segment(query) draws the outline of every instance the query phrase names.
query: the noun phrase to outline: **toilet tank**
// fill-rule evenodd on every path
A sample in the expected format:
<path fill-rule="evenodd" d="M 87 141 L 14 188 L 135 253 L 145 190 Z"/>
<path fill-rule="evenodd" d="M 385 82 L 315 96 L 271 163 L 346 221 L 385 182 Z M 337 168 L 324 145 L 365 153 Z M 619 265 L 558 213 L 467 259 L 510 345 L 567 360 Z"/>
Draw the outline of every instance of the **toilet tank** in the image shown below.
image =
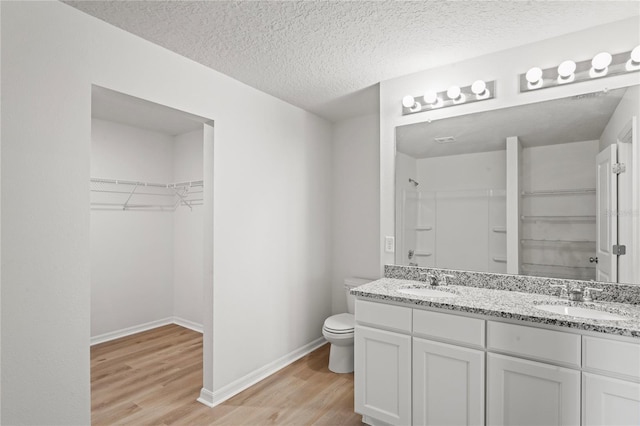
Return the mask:
<path fill-rule="evenodd" d="M 359 278 L 350 277 L 344 280 L 344 285 L 346 293 L 347 299 L 348 312 L 354 314 L 355 312 L 355 296 L 351 295 L 350 292 L 351 289 L 370 282 L 372 281 L 371 279 Z"/>

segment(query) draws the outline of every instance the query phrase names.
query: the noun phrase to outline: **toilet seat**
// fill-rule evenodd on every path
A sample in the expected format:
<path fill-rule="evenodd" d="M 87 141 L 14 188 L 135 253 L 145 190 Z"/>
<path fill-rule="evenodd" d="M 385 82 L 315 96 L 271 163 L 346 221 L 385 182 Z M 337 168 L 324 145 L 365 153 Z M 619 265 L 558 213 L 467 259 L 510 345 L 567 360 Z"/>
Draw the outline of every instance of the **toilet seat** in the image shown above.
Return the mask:
<path fill-rule="evenodd" d="M 354 334 L 355 319 L 353 314 L 345 313 L 334 315 L 325 320 L 323 328 L 324 331 L 331 334 L 337 335 Z"/>

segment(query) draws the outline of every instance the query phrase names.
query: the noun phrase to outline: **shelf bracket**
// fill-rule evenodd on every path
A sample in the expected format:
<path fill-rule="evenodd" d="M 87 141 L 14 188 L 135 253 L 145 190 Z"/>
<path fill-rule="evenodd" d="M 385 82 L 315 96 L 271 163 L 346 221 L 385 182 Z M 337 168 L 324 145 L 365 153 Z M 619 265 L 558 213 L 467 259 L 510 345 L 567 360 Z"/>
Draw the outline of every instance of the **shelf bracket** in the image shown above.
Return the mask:
<path fill-rule="evenodd" d="M 191 211 L 193 210 L 193 208 L 189 201 L 185 198 L 184 194 L 182 194 L 174 187 L 172 188 L 175 194 L 179 197 L 180 201 L 181 202 L 185 205 L 188 206 Z"/>
<path fill-rule="evenodd" d="M 137 182 L 134 187 L 130 193 L 127 199 L 123 205 L 122 210 L 126 210 L 127 207 L 130 200 L 134 194 L 139 185 Z"/>

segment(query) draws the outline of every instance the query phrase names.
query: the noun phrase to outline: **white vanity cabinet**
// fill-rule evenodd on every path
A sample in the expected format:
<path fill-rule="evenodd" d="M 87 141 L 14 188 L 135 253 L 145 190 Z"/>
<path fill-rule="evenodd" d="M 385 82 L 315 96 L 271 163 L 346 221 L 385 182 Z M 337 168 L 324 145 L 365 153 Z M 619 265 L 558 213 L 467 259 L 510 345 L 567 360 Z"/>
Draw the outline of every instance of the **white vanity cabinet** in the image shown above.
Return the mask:
<path fill-rule="evenodd" d="M 519 325 L 487 321 L 487 350 L 492 352 L 487 354 L 487 425 L 580 425 L 580 366 L 581 340 L 579 335 Z"/>
<path fill-rule="evenodd" d="M 484 350 L 484 320 L 372 302 L 357 300 L 356 305 L 355 350 L 355 411 L 363 415 L 364 422 L 374 425 L 380 424 L 405 425 L 484 425 Z"/>
<path fill-rule="evenodd" d="M 382 422 L 395 425 L 411 425 L 411 345 L 412 309 L 409 308 L 357 300 L 356 305 L 356 320 L 354 349 L 355 397 L 355 410 L 364 416 L 364 420 L 374 424 Z"/>
<path fill-rule="evenodd" d="M 413 399 L 413 425 L 484 425 L 484 397 L 485 353 L 481 349 L 484 345 L 484 320 L 429 311 L 413 309 L 413 357 L 412 361 Z M 459 345 L 466 345 L 472 347 L 464 347 Z"/>
<path fill-rule="evenodd" d="M 640 345 L 626 342 L 587 336 L 583 336 L 582 411 L 583 425 L 640 425 Z"/>
<path fill-rule="evenodd" d="M 487 425 L 550 425 L 580 425 L 580 372 L 543 363 L 489 353 L 487 357 Z"/>
<path fill-rule="evenodd" d="M 468 316 L 420 307 L 414 308 L 358 299 L 356 303 L 355 369 L 355 410 L 363 416 L 363 422 L 373 425 L 585 425 L 640 425 L 640 342 L 634 339 L 605 334 L 601 337 L 569 329 L 541 327 L 497 320 L 487 317 Z"/>

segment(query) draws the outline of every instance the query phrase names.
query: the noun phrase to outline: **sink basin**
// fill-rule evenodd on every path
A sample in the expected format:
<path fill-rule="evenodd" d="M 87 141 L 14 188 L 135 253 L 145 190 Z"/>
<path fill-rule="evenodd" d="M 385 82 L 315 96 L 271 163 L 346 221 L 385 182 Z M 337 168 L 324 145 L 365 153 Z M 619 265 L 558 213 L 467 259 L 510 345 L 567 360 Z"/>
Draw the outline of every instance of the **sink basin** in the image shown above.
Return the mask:
<path fill-rule="evenodd" d="M 396 290 L 399 292 L 405 294 L 419 296 L 434 298 L 453 297 L 458 296 L 455 293 L 446 291 L 438 290 L 430 288 L 422 287 L 415 288 L 403 288 Z"/>
<path fill-rule="evenodd" d="M 548 312 L 564 315 L 597 320 L 609 320 L 614 321 L 621 320 L 625 320 L 626 318 L 618 315 L 593 309 L 575 306 L 555 305 L 537 305 L 535 308 Z"/>

